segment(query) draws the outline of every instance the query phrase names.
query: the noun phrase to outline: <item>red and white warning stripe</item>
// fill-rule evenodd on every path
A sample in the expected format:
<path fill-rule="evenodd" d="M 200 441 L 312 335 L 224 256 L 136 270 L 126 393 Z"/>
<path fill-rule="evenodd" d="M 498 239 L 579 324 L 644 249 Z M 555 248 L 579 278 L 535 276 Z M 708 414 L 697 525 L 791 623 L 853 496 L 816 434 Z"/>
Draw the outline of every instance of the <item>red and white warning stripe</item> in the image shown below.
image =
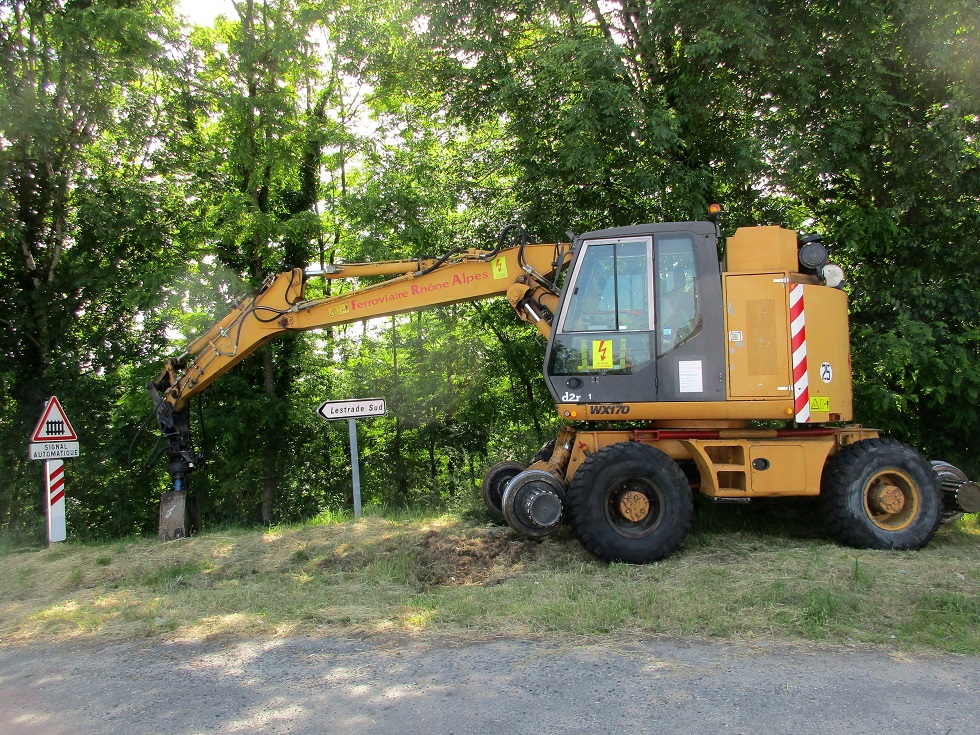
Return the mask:
<path fill-rule="evenodd" d="M 50 470 L 49 481 L 49 503 L 53 506 L 59 501 L 63 499 L 65 494 L 64 485 L 64 466 L 62 462 L 51 462 L 50 465 L 54 465 Z"/>
<path fill-rule="evenodd" d="M 807 358 L 803 288 L 803 284 L 793 284 L 790 289 L 791 340 L 793 357 L 793 370 L 795 405 L 796 423 L 807 423 L 810 419 L 809 393 L 807 367 Z"/>
<path fill-rule="evenodd" d="M 61 542 L 66 540 L 66 509 L 64 463 L 61 459 L 45 460 L 45 476 L 49 504 L 47 516 L 48 528 L 48 537 L 49 543 Z"/>

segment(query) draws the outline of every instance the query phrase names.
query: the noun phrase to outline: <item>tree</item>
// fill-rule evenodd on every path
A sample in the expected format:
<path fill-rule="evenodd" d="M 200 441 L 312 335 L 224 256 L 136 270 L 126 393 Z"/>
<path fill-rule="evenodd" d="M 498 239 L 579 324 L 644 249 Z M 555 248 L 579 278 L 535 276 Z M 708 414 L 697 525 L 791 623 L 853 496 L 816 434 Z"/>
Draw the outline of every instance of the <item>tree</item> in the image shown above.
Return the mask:
<path fill-rule="evenodd" d="M 773 178 L 813 220 L 816 229 L 825 231 L 849 277 L 857 416 L 927 451 L 931 456 L 959 462 L 975 475 L 980 467 L 969 448 L 980 440 L 977 425 L 980 390 L 980 283 L 977 278 L 980 261 L 980 159 L 976 142 L 980 126 L 979 68 L 980 11 L 975 3 L 956 2 L 877 2 L 857 4 L 820 3 L 789 9 L 782 21 L 790 47 L 807 50 L 793 66 L 768 68 L 772 98 L 767 130 L 774 163 Z"/>
<path fill-rule="evenodd" d="M 980 469 L 966 448 L 977 445 L 977 398 L 980 393 L 977 284 L 978 160 L 977 151 L 979 10 L 970 2 L 766 2 L 746 4 L 720 0 L 705 3 L 572 0 L 537 5 L 459 0 L 432 12 L 428 32 L 434 59 L 427 71 L 438 79 L 453 119 L 467 126 L 503 119 L 519 207 L 535 229 L 557 233 L 572 220 L 578 228 L 703 216 L 709 200 L 720 198 L 731 212 L 730 225 L 773 223 L 823 232 L 850 276 L 857 416 L 928 450 Z"/>
<path fill-rule="evenodd" d="M 290 0 L 263 2 L 245 0 L 233 4 L 238 20 L 219 19 L 213 28 L 197 28 L 191 36 L 191 72 L 187 94 L 194 107 L 192 129 L 187 145 L 193 152 L 193 190 L 199 198 L 199 212 L 220 263 L 237 275 L 246 289 L 255 289 L 271 274 L 310 263 L 322 231 L 317 211 L 328 91 L 321 88 L 315 53 L 310 37 L 312 18 Z M 247 394 L 261 386 L 263 397 L 254 396 L 242 406 L 247 417 L 235 433 L 242 441 L 230 461 L 239 465 L 238 480 L 247 486 L 261 484 L 261 521 L 271 524 L 279 481 L 286 463 L 288 403 L 285 399 L 299 372 L 300 338 L 286 338 L 260 350 L 261 371 L 248 381 Z M 241 466 L 242 447 L 262 454 L 245 453 L 252 460 Z M 255 371 L 254 360 L 242 369 Z"/>
<path fill-rule="evenodd" d="M 0 258 L 0 371 L 5 409 L 2 429 L 5 464 L 9 470 L 0 481 L 0 523 L 11 525 L 30 523 L 25 487 L 37 487 L 22 457 L 24 440 L 40 411 L 43 399 L 54 391 L 78 396 L 75 420 L 90 448 L 102 438 L 94 429 L 115 424 L 118 392 L 160 332 L 151 309 L 159 296 L 151 291 L 170 244 L 168 226 L 157 226 L 161 213 L 175 205 L 170 186 L 150 186 L 162 112 L 161 93 L 174 28 L 171 4 L 143 2 L 3 1 L 0 5 Z M 104 490 L 119 470 L 113 465 L 106 478 L 99 472 L 93 485 Z"/>
<path fill-rule="evenodd" d="M 35 501 L 22 441 L 47 394 L 64 392 L 87 451 L 75 464 L 87 477 L 84 502 L 72 505 L 73 526 L 86 536 L 152 529 L 162 476 L 139 475 L 128 466 L 129 440 L 149 406 L 141 387 L 156 371 L 175 329 L 189 338 L 272 273 L 318 260 L 412 257 L 492 244 L 502 225 L 517 221 L 543 242 L 564 239 L 565 233 L 644 221 L 701 219 L 709 202 L 720 200 L 730 212 L 725 228 L 768 222 L 822 233 L 848 275 L 858 418 L 980 474 L 968 449 L 979 442 L 980 343 L 977 227 L 980 223 L 980 8 L 967 0 L 837 2 L 629 0 L 449 0 L 438 5 L 384 0 L 369 5 L 338 0 L 234 0 L 234 17 L 179 34 L 170 4 L 133 0 L 0 0 L 0 495 L 0 525 L 24 524 Z M 367 499 L 385 503 L 446 502 L 474 484 L 480 464 L 502 455 L 525 460 L 557 422 L 540 377 L 541 344 L 501 301 L 467 305 L 275 341 L 208 390 L 197 430 L 210 460 L 199 476 L 206 517 L 235 523 L 299 518 L 346 499 L 350 474 L 341 430 L 325 429 L 310 407 L 325 398 L 384 393 L 392 414 L 363 428 Z M 365 285 L 309 282 L 309 296 Z"/>
<path fill-rule="evenodd" d="M 729 2 L 691 3 L 673 2 L 551 2 L 538 6 L 465 0 L 443 5 L 432 14 L 428 32 L 434 51 L 430 71 L 439 81 L 451 112 L 467 124 L 503 119 L 516 174 L 515 191 L 528 223 L 548 236 L 559 236 L 570 226 L 578 230 L 644 221 L 703 217 L 709 202 L 723 197 L 732 209 L 753 207 L 760 194 L 750 183 L 760 177 L 764 163 L 754 114 L 762 101 L 745 81 L 766 43 L 763 6 Z"/>

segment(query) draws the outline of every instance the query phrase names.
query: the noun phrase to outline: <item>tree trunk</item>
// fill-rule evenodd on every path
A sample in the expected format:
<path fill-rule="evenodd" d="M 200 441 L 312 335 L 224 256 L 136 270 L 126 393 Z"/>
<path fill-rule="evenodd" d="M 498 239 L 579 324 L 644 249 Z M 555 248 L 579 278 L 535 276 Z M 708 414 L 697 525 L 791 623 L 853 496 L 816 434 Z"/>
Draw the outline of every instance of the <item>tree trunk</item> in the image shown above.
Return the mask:
<path fill-rule="evenodd" d="M 511 374 L 516 376 L 521 385 L 526 396 L 528 411 L 539 439 L 542 437 L 542 428 L 537 413 L 533 387 L 531 380 L 520 361 L 512 358 L 511 349 L 511 342 L 489 319 L 483 318 L 482 323 L 488 327 L 497 338 L 503 348 L 505 360 L 511 369 Z"/>
<path fill-rule="evenodd" d="M 435 451 L 435 436 L 434 432 L 428 432 L 428 450 L 430 466 L 431 488 L 433 497 L 437 498 L 437 473 Z"/>

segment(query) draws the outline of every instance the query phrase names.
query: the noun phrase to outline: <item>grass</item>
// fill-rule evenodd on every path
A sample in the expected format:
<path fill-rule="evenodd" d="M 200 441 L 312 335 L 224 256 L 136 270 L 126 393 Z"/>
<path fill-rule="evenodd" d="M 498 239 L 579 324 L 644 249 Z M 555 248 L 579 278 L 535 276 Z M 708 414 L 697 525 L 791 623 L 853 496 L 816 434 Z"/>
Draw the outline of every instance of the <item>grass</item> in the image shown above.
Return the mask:
<path fill-rule="evenodd" d="M 600 564 L 583 551 L 568 530 L 539 542 L 517 538 L 507 529 L 457 515 L 351 519 L 342 515 L 265 531 L 239 530 L 216 532 L 166 544 L 150 539 L 130 539 L 107 544 L 62 544 L 42 550 L 0 544 L 5 573 L 0 578 L 0 643 L 16 643 L 72 637 L 118 639 L 146 636 L 173 639 L 292 634 L 445 634 L 465 637 L 520 636 L 665 635 L 747 641 L 802 641 L 980 653 L 980 534 L 976 515 L 942 528 L 928 548 L 917 552 L 863 551 L 839 546 L 822 536 L 805 508 L 798 512 L 781 505 L 769 509 L 701 507 L 685 547 L 665 562 L 643 566 Z"/>

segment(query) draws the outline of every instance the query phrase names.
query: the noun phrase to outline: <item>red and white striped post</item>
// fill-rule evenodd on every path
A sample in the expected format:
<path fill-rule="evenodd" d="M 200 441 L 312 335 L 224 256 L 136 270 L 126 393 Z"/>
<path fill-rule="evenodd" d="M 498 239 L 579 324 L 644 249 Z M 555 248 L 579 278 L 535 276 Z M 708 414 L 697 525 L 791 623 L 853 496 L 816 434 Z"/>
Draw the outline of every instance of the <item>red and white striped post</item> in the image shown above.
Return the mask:
<path fill-rule="evenodd" d="M 791 340 L 793 355 L 793 368 L 795 407 L 795 417 L 797 423 L 807 423 L 810 419 L 810 409 L 809 394 L 804 301 L 803 297 L 804 289 L 802 284 L 792 284 L 789 295 L 791 324 Z"/>
<path fill-rule="evenodd" d="M 66 541 L 66 511 L 64 463 L 61 459 L 50 459 L 44 461 L 45 471 L 45 482 L 47 502 L 47 516 L 48 538 L 49 544 Z"/>

